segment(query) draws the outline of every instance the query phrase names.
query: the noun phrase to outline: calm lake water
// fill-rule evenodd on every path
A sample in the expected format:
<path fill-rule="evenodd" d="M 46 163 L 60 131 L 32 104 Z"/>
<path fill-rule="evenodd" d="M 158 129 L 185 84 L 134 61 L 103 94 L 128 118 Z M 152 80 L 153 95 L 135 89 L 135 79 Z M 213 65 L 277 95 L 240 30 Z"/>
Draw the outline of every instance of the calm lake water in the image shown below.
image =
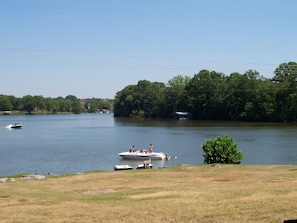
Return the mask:
<path fill-rule="evenodd" d="M 170 166 L 182 164 L 203 164 L 203 154 L 201 146 L 207 139 L 225 135 L 231 137 L 245 156 L 242 164 L 297 164 L 297 124 L 289 124 L 246 123 L 230 122 L 213 122 L 186 120 L 174 120 L 113 118 L 113 114 L 81 114 L 79 115 L 40 115 L 0 116 L 0 176 L 22 173 L 43 174 L 52 173 L 57 174 L 83 172 L 94 170 L 102 170 L 113 171 L 114 165 L 119 164 L 127 164 L 135 166 L 142 161 L 130 161 L 122 160 L 118 153 L 129 149 L 130 145 L 134 144 L 137 149 L 147 149 L 150 143 L 154 144 L 155 151 L 161 151 L 177 158 L 166 161 L 153 161 L 154 167 Z M 4 127 L 18 122 L 23 124 L 23 129 L 11 129 Z"/>

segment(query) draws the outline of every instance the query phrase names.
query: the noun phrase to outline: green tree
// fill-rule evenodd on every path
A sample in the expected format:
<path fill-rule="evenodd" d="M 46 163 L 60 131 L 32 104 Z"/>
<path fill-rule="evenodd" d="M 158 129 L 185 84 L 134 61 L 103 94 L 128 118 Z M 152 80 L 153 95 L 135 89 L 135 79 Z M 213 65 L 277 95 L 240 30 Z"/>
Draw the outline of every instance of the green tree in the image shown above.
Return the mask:
<path fill-rule="evenodd" d="M 235 72 L 237 73 L 233 73 L 228 77 L 227 78 L 226 83 L 228 87 L 228 90 L 226 94 L 225 103 L 226 108 L 228 112 L 227 114 L 229 119 L 234 120 L 240 120 L 240 113 L 243 111 L 246 104 L 246 92 L 248 88 L 248 83 L 247 77 L 242 75 L 242 74 Z"/>
<path fill-rule="evenodd" d="M 139 101 L 136 100 L 134 96 L 135 95 L 136 97 L 137 93 L 137 86 L 135 85 L 128 85 L 122 90 L 117 92 L 115 97 L 114 104 L 114 116 L 117 117 L 129 117 L 134 109 L 138 111 L 139 105 Z"/>
<path fill-rule="evenodd" d="M 72 112 L 72 101 L 68 99 L 66 99 L 65 102 L 65 106 L 66 112 Z"/>
<path fill-rule="evenodd" d="M 239 100 L 241 102 L 240 107 L 237 114 L 238 115 L 236 119 L 247 121 L 265 121 L 270 119 L 274 111 L 273 106 L 273 101 L 271 97 L 273 96 L 271 89 L 270 91 L 269 81 L 259 74 L 257 71 L 249 70 L 243 75 L 238 78 L 239 82 L 238 88 L 235 93 L 237 96 L 237 101 Z"/>
<path fill-rule="evenodd" d="M 147 117 L 156 118 L 160 116 L 159 114 L 160 112 L 159 110 L 160 100 L 163 89 L 165 89 L 165 85 L 164 83 L 156 82 L 152 82 L 154 83 L 150 83 L 145 89 L 142 95 L 142 105 L 140 110 L 143 110 L 144 112 L 145 117 Z"/>
<path fill-rule="evenodd" d="M 55 114 L 60 111 L 60 100 L 57 98 L 53 99 L 51 99 L 49 104 L 50 108 L 49 111 L 51 110 L 53 114 Z"/>
<path fill-rule="evenodd" d="M 222 119 L 224 112 L 225 111 L 221 109 L 224 104 L 224 96 L 223 92 L 225 87 L 225 78 L 224 74 L 215 72 L 216 71 L 201 70 L 199 73 L 194 75 L 194 76 L 187 85 L 185 89 L 185 93 L 187 102 L 189 108 L 188 110 L 192 113 L 192 117 L 196 119 Z"/>
<path fill-rule="evenodd" d="M 178 75 L 169 80 L 166 87 L 162 92 L 160 104 L 160 113 L 161 117 L 166 118 L 173 118 L 176 111 L 185 111 L 187 108 L 185 101 L 185 89 L 186 85 L 190 82 L 191 78 L 187 76 Z"/>
<path fill-rule="evenodd" d="M 250 119 L 248 120 L 255 121 L 273 121 L 275 116 L 274 99 L 275 92 L 273 88 L 273 84 L 271 83 L 269 79 L 263 78 L 261 78 L 256 80 L 255 94 L 253 99 L 250 103 L 254 104 L 253 105 L 252 109 L 252 114 L 250 114 Z"/>
<path fill-rule="evenodd" d="M 67 107 L 65 101 L 65 99 L 63 98 L 59 98 L 57 99 L 58 101 L 58 105 L 59 103 L 58 110 L 60 112 L 66 112 L 67 111 Z"/>
<path fill-rule="evenodd" d="M 91 99 L 89 103 L 89 112 L 92 113 L 96 113 L 98 110 L 98 104 L 97 100 L 93 99 Z"/>
<path fill-rule="evenodd" d="M 43 111 L 46 107 L 45 101 L 43 97 L 44 96 L 34 96 L 34 99 L 36 103 L 36 107 L 38 111 L 39 110 Z"/>
<path fill-rule="evenodd" d="M 77 101 L 73 101 L 72 106 L 72 112 L 75 114 L 81 114 L 82 112 L 82 107 L 79 101 L 80 100 L 75 100 Z"/>
<path fill-rule="evenodd" d="M 23 101 L 19 98 L 15 98 L 17 97 L 11 95 L 7 96 L 9 100 L 12 105 L 13 106 L 11 110 L 16 110 L 14 111 L 21 110 L 23 106 L 23 105 L 21 101 Z"/>
<path fill-rule="evenodd" d="M 209 164 L 215 163 L 234 164 L 240 164 L 242 159 L 244 158 L 242 152 L 237 149 L 237 144 L 233 142 L 232 138 L 226 136 L 222 137 L 223 136 L 218 136 L 214 139 L 209 139 L 204 142 L 206 143 L 202 145 L 204 161 L 204 163 Z"/>
<path fill-rule="evenodd" d="M 126 87 L 121 91 L 117 92 L 114 102 L 114 116 L 127 117 L 153 117 L 151 118 L 159 117 L 159 108 L 162 91 L 165 87 L 165 83 L 155 82 L 151 83 L 150 81 L 144 80 L 140 80 L 137 85 L 130 85 Z"/>
<path fill-rule="evenodd" d="M 296 101 L 297 101 L 297 62 L 290 62 L 288 63 L 284 63 L 280 64 L 278 68 L 276 68 L 272 81 L 278 85 L 278 89 L 275 96 L 276 113 L 279 121 L 297 121 L 297 105 Z"/>
<path fill-rule="evenodd" d="M 75 96 L 73 95 L 69 95 L 65 97 L 66 100 L 75 101 L 79 99 Z"/>
<path fill-rule="evenodd" d="M 8 111 L 12 110 L 13 106 L 8 97 L 3 95 L 0 95 L 0 111 Z"/>
<path fill-rule="evenodd" d="M 23 104 L 25 106 L 22 108 L 30 114 L 33 112 L 36 106 L 36 103 L 34 97 L 30 95 L 27 95 L 22 98 Z"/>

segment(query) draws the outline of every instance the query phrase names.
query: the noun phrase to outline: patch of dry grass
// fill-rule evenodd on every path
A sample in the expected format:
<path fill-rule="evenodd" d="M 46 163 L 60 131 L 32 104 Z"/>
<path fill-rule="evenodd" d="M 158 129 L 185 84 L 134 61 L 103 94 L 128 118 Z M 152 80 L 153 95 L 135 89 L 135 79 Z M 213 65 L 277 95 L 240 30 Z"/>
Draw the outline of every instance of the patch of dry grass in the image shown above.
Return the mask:
<path fill-rule="evenodd" d="M 212 167 L 208 165 L 200 165 L 198 166 L 180 166 L 171 168 L 144 170 L 88 173 L 80 175 L 57 177 L 48 177 L 44 180 L 19 181 L 0 184 L 0 222 L 16 223 L 21 222 L 139 222 L 249 222 L 282 222 L 286 219 L 297 219 L 297 191 L 296 187 L 297 179 L 297 166 L 263 166 L 223 165 L 219 167 Z"/>

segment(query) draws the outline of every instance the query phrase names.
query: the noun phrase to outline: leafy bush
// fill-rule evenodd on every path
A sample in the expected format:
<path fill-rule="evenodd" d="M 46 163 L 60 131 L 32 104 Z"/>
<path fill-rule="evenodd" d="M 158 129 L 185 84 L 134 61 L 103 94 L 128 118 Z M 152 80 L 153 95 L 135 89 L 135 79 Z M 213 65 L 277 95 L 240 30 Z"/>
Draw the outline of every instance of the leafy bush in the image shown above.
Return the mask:
<path fill-rule="evenodd" d="M 241 151 L 240 152 L 237 148 L 237 144 L 233 142 L 232 138 L 226 136 L 222 137 L 223 136 L 218 136 L 214 139 L 209 139 L 204 142 L 206 143 L 202 145 L 202 148 L 204 152 L 203 156 L 204 158 L 204 163 L 209 164 L 214 163 L 235 164 L 240 164 L 242 159 L 244 158 L 244 156 Z"/>

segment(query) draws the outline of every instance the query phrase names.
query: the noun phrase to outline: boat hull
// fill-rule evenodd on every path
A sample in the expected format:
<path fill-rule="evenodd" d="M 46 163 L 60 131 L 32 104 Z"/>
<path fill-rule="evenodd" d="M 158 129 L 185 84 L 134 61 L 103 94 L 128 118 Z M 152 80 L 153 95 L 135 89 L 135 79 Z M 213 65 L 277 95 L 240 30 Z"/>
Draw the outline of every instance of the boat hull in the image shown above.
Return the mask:
<path fill-rule="evenodd" d="M 128 165 L 115 165 L 114 169 L 115 171 L 124 170 L 131 170 L 134 168 Z"/>
<path fill-rule="evenodd" d="M 137 165 L 136 169 L 152 169 L 153 168 L 153 164 L 149 163 L 145 163 Z"/>
<path fill-rule="evenodd" d="M 163 160 L 167 157 L 166 156 L 164 153 L 158 152 L 146 152 L 148 153 L 142 152 L 138 152 L 138 151 L 136 152 L 125 152 L 119 153 L 119 157 L 120 155 L 123 159 L 140 160 L 150 160 L 148 159 L 155 160 Z"/>
<path fill-rule="evenodd" d="M 10 125 L 10 128 L 14 128 L 17 129 L 22 128 L 22 125 L 17 123 L 13 125 Z"/>

